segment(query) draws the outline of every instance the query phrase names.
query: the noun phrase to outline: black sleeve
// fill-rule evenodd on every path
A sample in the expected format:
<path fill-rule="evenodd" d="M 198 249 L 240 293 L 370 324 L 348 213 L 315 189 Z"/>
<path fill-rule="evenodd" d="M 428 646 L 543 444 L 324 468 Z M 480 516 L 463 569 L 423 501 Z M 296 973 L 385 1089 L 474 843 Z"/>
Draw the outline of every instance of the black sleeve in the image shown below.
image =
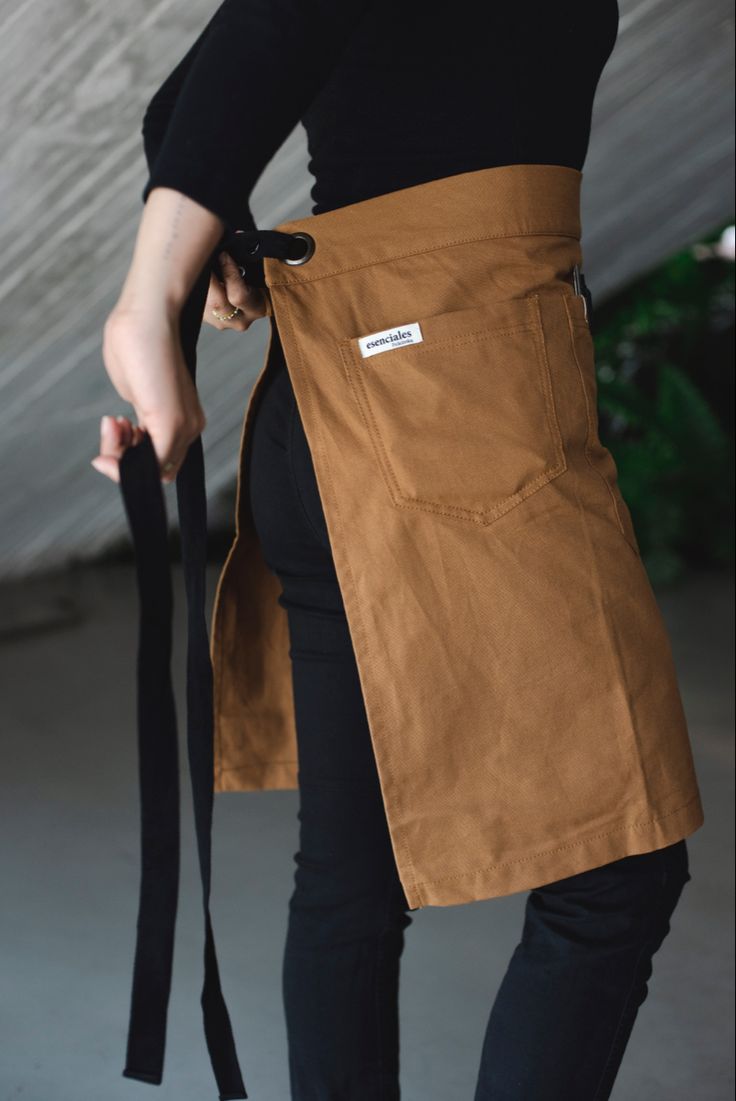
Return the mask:
<path fill-rule="evenodd" d="M 203 30 L 184 56 L 157 90 L 146 107 L 142 123 L 142 131 L 144 150 L 150 172 L 160 151 L 171 116 L 180 90 L 195 60 L 212 24 L 214 16 Z M 144 193 L 145 198 L 150 188 L 147 187 Z"/>
<path fill-rule="evenodd" d="M 190 49 L 150 100 L 143 121 L 143 139 L 150 174 L 143 192 L 144 203 L 153 187 L 166 186 L 183 192 L 223 219 L 227 230 L 253 227 L 248 199 L 257 179 L 330 75 L 369 0 L 224 0 Z"/>

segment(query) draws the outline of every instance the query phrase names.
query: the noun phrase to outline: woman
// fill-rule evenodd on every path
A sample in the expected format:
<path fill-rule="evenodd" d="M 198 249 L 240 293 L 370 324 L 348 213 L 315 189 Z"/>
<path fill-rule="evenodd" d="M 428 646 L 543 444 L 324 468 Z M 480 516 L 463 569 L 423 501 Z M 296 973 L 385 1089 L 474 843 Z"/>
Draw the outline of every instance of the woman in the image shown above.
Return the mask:
<path fill-rule="evenodd" d="M 149 104 L 143 129 L 150 174 L 131 268 L 104 332 L 105 367 L 138 420 L 105 418 L 96 468 L 118 481 L 122 457 L 149 434 L 164 483 L 174 480 L 205 422 L 179 336 L 183 310 L 196 299 L 208 324 L 241 332 L 269 314 L 272 334 L 266 363 L 249 398 L 242 443 L 236 537 L 218 586 L 214 627 L 216 791 L 300 787 L 300 841 L 284 959 L 283 984 L 293 1101 L 398 1099 L 398 974 L 409 910 L 530 890 L 522 935 L 490 1012 L 473 1101 L 601 1101 L 609 1096 L 659 946 L 689 873 L 685 839 L 704 821 L 669 647 L 609 453 L 598 440 L 589 305 L 579 283 L 579 190 L 595 89 L 618 32 L 616 1 L 442 6 L 362 0 L 226 0 Z M 266 164 L 299 119 L 306 127 L 315 179 L 313 215 L 278 227 L 308 246 L 286 263 L 270 254 L 249 284 L 222 245 L 253 226 L 247 198 Z M 236 1077 L 221 1095 L 244 1097 Z M 128 1066 L 129 1076 L 154 1080 L 144 1069 Z"/>

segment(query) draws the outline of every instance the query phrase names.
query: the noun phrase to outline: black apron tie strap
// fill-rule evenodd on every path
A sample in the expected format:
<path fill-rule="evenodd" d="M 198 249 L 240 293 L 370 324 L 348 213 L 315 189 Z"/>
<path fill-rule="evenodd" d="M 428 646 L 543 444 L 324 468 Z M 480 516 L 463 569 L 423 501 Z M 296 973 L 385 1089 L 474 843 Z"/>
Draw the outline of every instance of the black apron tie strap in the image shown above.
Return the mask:
<path fill-rule="evenodd" d="M 290 233 L 268 230 L 256 231 L 232 231 L 228 228 L 217 251 L 227 251 L 239 265 L 244 278 L 250 286 L 265 287 L 264 273 L 261 259 L 266 256 L 278 259 L 289 265 L 301 265 L 310 259 L 314 251 L 314 240 L 310 235 L 302 232 Z M 215 265 L 218 278 L 222 279 L 219 263 L 215 258 Z"/>
<path fill-rule="evenodd" d="M 120 487 L 135 554 L 139 609 L 136 674 L 139 781 L 141 825 L 141 870 L 137 931 L 124 1077 L 154 1084 L 162 1082 L 178 895 L 180 852 L 180 804 L 177 723 L 171 672 L 173 598 L 166 509 L 158 462 L 150 436 L 146 432 L 139 444 L 126 449 L 120 461 Z M 191 444 L 175 482 L 187 605 L 187 747 L 204 910 L 204 978 L 201 1001 L 206 1042 L 221 1101 L 237 1101 L 248 1098 L 239 1066 L 231 1025 L 221 988 L 209 906 L 211 883 L 211 837 L 214 799 L 213 686 L 206 613 L 207 515 L 203 449 L 201 435 Z M 304 263 L 315 246 L 310 236 L 258 230 L 224 235 L 186 300 L 180 319 L 180 337 L 187 368 L 196 384 L 196 349 L 212 269 L 218 271 L 216 253 L 224 249 L 242 266 L 251 285 L 264 286 L 262 256 L 273 256 L 287 263 Z"/>

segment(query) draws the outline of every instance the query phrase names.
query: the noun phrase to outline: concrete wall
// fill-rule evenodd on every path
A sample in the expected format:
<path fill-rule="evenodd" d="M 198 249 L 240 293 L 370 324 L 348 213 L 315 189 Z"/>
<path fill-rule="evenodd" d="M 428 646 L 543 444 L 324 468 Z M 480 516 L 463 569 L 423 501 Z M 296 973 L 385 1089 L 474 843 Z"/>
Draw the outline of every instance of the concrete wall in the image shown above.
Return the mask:
<path fill-rule="evenodd" d="M 127 532 L 118 489 L 91 468 L 88 460 L 96 453 L 100 415 L 130 412 L 110 385 L 101 360 L 101 327 L 116 298 L 130 257 L 145 176 L 139 125 L 147 99 L 194 39 L 216 6 L 204 0 L 128 0 L 124 6 L 73 0 L 1 0 L 0 113 L 3 137 L 0 245 L 0 578 L 19 576 L 99 554 Z M 584 173 L 583 241 L 587 279 L 598 301 L 629 278 L 729 216 L 733 210 L 732 11 L 729 0 L 621 0 L 620 37 L 598 88 L 590 150 Z M 264 352 L 265 323 L 244 337 L 206 330 L 201 338 L 200 388 L 208 418 L 205 440 L 209 491 L 214 503 L 233 481 L 243 406 Z M 264 227 L 311 210 L 303 130 L 297 128 L 266 170 L 252 199 L 257 222 Z M 175 513 L 173 489 L 166 489 L 171 515 Z"/>

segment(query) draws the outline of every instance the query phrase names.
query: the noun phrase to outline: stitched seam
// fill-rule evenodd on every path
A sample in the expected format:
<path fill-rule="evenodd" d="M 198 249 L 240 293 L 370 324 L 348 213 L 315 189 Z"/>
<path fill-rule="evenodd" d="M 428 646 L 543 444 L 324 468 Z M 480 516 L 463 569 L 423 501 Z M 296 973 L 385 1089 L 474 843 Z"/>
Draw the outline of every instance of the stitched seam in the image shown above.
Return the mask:
<path fill-rule="evenodd" d="M 353 601 L 357 615 L 359 616 L 364 658 L 366 664 L 373 666 L 372 653 L 369 646 L 369 637 L 364 624 L 362 610 L 358 596 L 358 591 L 349 556 L 345 555 L 344 562 L 352 584 Z M 304 369 L 301 347 L 296 338 L 288 297 L 284 295 L 283 300 L 283 311 L 299 363 L 309 401 L 312 401 L 310 373 Z M 404 835 L 396 841 L 403 851 L 410 884 L 413 892 L 416 875 L 410 849 Z M 333 506 L 340 523 L 342 525 L 339 502 L 339 497 L 334 488 L 331 470 L 325 453 L 324 467 L 326 480 L 329 485 Z M 319 417 L 316 421 L 316 447 L 322 449 L 321 438 L 319 430 Z M 380 700 L 380 694 L 374 696 L 374 712 L 377 706 L 376 699 Z M 398 794 L 394 797 L 399 811 L 399 798 Z M 387 758 L 385 764 L 386 774 L 389 770 Z"/>
<path fill-rule="evenodd" d="M 361 414 L 368 429 L 369 435 L 378 453 L 379 465 L 388 481 L 389 491 L 395 503 L 399 503 L 398 499 L 402 496 L 398 487 L 393 470 L 388 460 L 377 430 L 371 408 L 364 391 L 361 378 L 354 379 L 348 365 L 345 361 L 345 356 L 342 356 L 348 379 L 356 397 Z M 359 395 L 359 389 L 364 392 Z"/>
<path fill-rule="evenodd" d="M 429 339 L 413 345 L 409 344 L 399 348 L 385 349 L 385 351 L 398 352 L 408 352 L 414 355 L 420 355 L 426 352 L 430 352 L 437 348 L 474 343 L 494 335 L 511 335 L 524 332 L 535 332 L 535 327 L 530 325 L 491 327 L 485 326 L 481 329 L 467 331 L 456 336 L 438 340 Z M 349 338 L 339 343 L 358 349 L 358 338 Z M 375 358 L 383 352 L 378 354 L 368 358 Z M 373 366 L 366 363 L 366 367 Z"/>
<path fill-rule="evenodd" d="M 576 848 L 587 843 L 623 832 L 639 830 L 653 823 L 662 821 L 678 813 L 697 801 L 700 797 L 697 793 L 684 803 L 665 814 L 615 828 L 611 830 L 591 835 L 577 841 L 568 843 L 551 849 L 540 850 L 530 856 L 519 858 L 513 860 L 487 865 L 477 868 L 473 871 L 419 882 L 417 886 L 425 886 L 453 881 L 472 877 L 481 872 L 525 863 L 560 852 Z"/>
<path fill-rule="evenodd" d="M 537 318 L 537 325 L 535 342 L 537 350 L 537 359 L 538 367 L 542 380 L 542 386 L 546 394 L 545 411 L 550 432 L 557 446 L 559 464 L 565 470 L 567 465 L 560 426 L 557 414 L 552 377 L 547 348 L 547 342 L 543 319 L 539 293 L 530 296 Z"/>
<path fill-rule="evenodd" d="M 290 765 L 298 763 L 298 758 L 293 759 L 274 761 L 270 759 L 267 761 L 259 761 L 258 764 L 259 771 L 263 771 L 263 766 L 270 767 L 273 765 Z M 222 769 L 221 772 L 241 771 L 245 768 L 251 770 L 254 766 L 250 765 L 235 765 Z"/>
<path fill-rule="evenodd" d="M 333 269 L 320 275 L 306 278 L 287 278 L 280 280 L 273 281 L 267 286 L 300 285 L 309 282 L 314 282 L 337 275 L 381 265 L 393 261 L 438 251 L 470 243 L 492 240 L 521 238 L 539 236 L 549 236 L 570 238 L 579 241 L 579 235 L 554 229 L 543 229 L 517 233 L 501 233 L 468 237 L 449 241 L 442 244 L 413 250 L 374 260 L 361 264 Z"/>
<path fill-rule="evenodd" d="M 385 448 L 362 376 L 361 364 L 356 362 L 354 338 L 341 343 L 340 350 L 347 375 L 367 427 L 395 505 L 412 510 L 425 511 L 457 519 L 465 519 L 485 526 L 506 514 L 537 490 L 567 469 L 558 421 L 554 412 L 554 424 L 550 418 L 550 404 L 554 411 L 554 401 L 545 350 L 543 362 L 540 356 L 540 343 L 543 349 L 545 345 L 538 302 L 536 303 L 538 325 L 510 331 L 524 331 L 536 334 L 535 343 L 536 358 L 545 398 L 545 414 L 550 432 L 558 454 L 557 466 L 548 467 L 514 494 L 510 495 L 497 505 L 484 509 L 474 509 L 440 503 L 417 497 L 409 497 L 403 493 Z M 487 337 L 481 337 L 460 341 L 464 344 L 476 343 Z M 456 341 L 451 338 L 440 343 L 455 346 Z M 350 371 L 350 366 L 358 368 L 355 372 Z M 508 330 L 490 330 L 497 333 Z M 432 348 L 439 346 L 438 342 L 432 344 Z"/>
<path fill-rule="evenodd" d="M 587 427 L 587 433 L 584 448 L 584 452 L 586 460 L 591 469 L 601 480 L 606 487 L 612 502 L 617 523 L 621 533 L 627 543 L 631 546 L 621 518 L 614 492 L 610 484 L 601 471 L 593 464 L 590 454 L 590 444 L 593 433 L 592 415 L 583 373 L 577 350 L 575 335 L 570 312 L 567 301 L 567 295 L 563 295 L 568 323 L 568 327 L 574 359 L 579 376 L 585 404 Z"/>
<path fill-rule="evenodd" d="M 484 339 L 491 335 L 511 335 L 522 332 L 533 332 L 535 327 L 527 325 L 516 326 L 486 327 L 479 330 L 472 330 L 444 340 L 425 342 L 417 346 L 408 345 L 407 348 L 411 351 L 415 350 L 417 354 L 430 351 L 434 348 L 452 345 L 474 343 Z"/>

